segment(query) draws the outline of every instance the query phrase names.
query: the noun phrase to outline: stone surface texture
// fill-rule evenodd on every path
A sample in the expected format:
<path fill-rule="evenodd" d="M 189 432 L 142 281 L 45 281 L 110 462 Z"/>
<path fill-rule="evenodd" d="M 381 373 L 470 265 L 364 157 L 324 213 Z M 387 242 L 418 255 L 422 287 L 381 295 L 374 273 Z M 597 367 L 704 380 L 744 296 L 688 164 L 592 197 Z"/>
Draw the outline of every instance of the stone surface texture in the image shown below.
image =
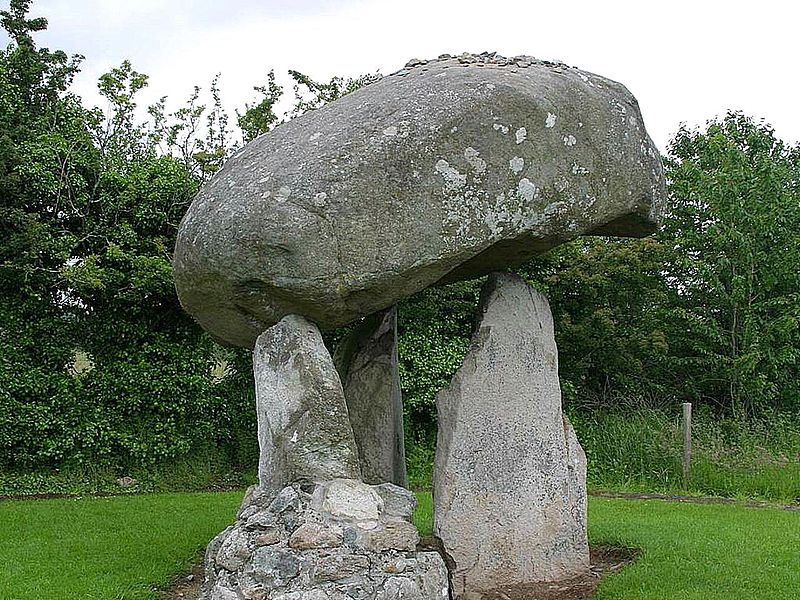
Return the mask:
<path fill-rule="evenodd" d="M 209 544 L 205 558 L 205 577 L 200 600 L 271 600 L 448 600 L 448 581 L 444 561 L 437 552 L 417 552 L 418 535 L 410 519 L 416 500 L 410 491 L 388 484 L 379 489 L 356 480 L 339 479 L 315 484 L 292 484 L 275 493 L 259 488 L 251 488 L 246 495 L 236 521 Z"/>
<path fill-rule="evenodd" d="M 586 526 L 585 457 L 568 421 L 562 415 L 557 358 L 552 319 L 547 299 L 514 274 L 492 274 L 483 289 L 478 322 L 466 359 L 449 386 L 436 396 L 439 424 L 434 475 L 434 535 L 440 538 L 448 558 L 453 597 L 471 598 L 494 588 L 534 582 L 563 580 L 587 571 L 589 558 Z"/>
<path fill-rule="evenodd" d="M 393 308 L 368 316 L 347 336 L 341 341 L 334 354 L 333 360 L 341 379 L 347 406 L 357 445 L 363 481 L 372 484 L 391 482 L 401 486 L 407 486 L 404 445 L 402 397 L 400 387 L 397 350 L 397 308 Z"/>
<path fill-rule="evenodd" d="M 252 348 L 257 336 L 288 314 L 302 314 L 325 329 L 339 326 L 384 309 L 430 285 L 471 278 L 512 266 L 578 235 L 596 233 L 639 236 L 652 232 L 661 210 L 665 184 L 658 152 L 647 135 L 637 102 L 623 85 L 560 63 L 522 56 L 509 59 L 488 53 L 410 62 L 406 68 L 280 126 L 244 146 L 203 186 L 180 225 L 174 257 L 174 279 L 181 303 L 218 341 Z"/>
<path fill-rule="evenodd" d="M 317 327 L 302 317 L 290 314 L 260 335 L 255 345 L 253 357 L 260 452 L 259 480 L 262 487 L 275 490 L 295 481 L 322 481 L 337 478 L 360 478 L 357 450 L 340 380 Z"/>

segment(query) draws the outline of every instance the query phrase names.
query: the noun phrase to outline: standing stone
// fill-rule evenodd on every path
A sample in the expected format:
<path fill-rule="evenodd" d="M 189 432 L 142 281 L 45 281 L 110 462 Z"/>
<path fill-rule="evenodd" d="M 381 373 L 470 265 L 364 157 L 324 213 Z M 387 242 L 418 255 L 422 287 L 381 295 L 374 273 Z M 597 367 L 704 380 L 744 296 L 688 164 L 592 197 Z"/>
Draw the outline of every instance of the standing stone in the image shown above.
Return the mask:
<path fill-rule="evenodd" d="M 585 458 L 572 429 L 563 416 L 552 318 L 546 298 L 515 275 L 494 273 L 489 278 L 482 292 L 479 326 L 473 336 L 469 352 L 449 387 L 437 394 L 439 426 L 434 477 L 434 534 L 440 538 L 450 561 L 453 597 L 478 598 L 482 592 L 509 585 L 565 579 L 586 571 L 589 563 L 586 523 Z"/>
<path fill-rule="evenodd" d="M 259 466 L 260 487 L 268 489 L 279 489 L 289 483 L 302 480 L 322 481 L 337 478 L 360 478 L 360 473 L 355 442 L 339 377 L 317 327 L 301 316 L 289 315 L 257 337 L 253 355 L 260 453 Z"/>
<path fill-rule="evenodd" d="M 369 316 L 342 340 L 334 355 L 334 362 L 340 376 L 358 450 L 363 480 L 371 485 L 389 482 L 405 487 L 407 483 L 404 448 L 403 411 L 398 368 L 397 343 L 397 307 L 392 308 Z"/>

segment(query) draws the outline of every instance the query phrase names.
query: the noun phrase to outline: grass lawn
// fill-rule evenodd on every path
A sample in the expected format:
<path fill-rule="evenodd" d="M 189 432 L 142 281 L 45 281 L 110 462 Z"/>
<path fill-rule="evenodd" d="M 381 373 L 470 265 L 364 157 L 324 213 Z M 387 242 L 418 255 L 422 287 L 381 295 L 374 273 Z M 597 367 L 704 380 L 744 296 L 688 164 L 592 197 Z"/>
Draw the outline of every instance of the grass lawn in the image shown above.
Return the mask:
<path fill-rule="evenodd" d="M 242 496 L 242 491 L 223 493 L 168 494 L 104 498 L 10 501 L 0 502 L 0 600 L 135 600 L 156 598 L 155 588 L 168 584 L 175 574 L 185 569 L 211 538 L 233 521 Z"/>
<path fill-rule="evenodd" d="M 165 585 L 194 558 L 199 550 L 234 518 L 242 492 L 208 494 L 169 494 L 127 497 L 0 502 L 0 600 L 71 600 L 154 599 L 157 588 Z M 604 600 L 722 600 L 797 600 L 800 596 L 800 512 L 747 508 L 740 506 L 688 504 L 654 501 L 590 498 L 590 541 L 640 547 L 644 552 L 638 561 L 602 584 L 597 598 Z M 415 522 L 423 534 L 430 533 L 432 514 L 430 494 L 422 493 Z"/>
<path fill-rule="evenodd" d="M 671 502 L 591 498 L 589 506 L 590 542 L 638 547 L 645 551 L 636 563 L 601 584 L 597 599 L 677 600 L 800 600 L 800 512 L 729 505 L 689 504 Z"/>
<path fill-rule="evenodd" d="M 596 597 L 602 600 L 800 600 L 800 512 L 766 508 L 750 508 L 734 505 L 695 504 L 650 500 L 607 499 L 591 497 L 589 501 L 589 534 L 591 543 L 641 548 L 644 552 L 636 562 L 602 583 Z M 421 493 L 415 523 L 423 534 L 430 534 L 432 526 L 432 502 L 430 493 Z"/>

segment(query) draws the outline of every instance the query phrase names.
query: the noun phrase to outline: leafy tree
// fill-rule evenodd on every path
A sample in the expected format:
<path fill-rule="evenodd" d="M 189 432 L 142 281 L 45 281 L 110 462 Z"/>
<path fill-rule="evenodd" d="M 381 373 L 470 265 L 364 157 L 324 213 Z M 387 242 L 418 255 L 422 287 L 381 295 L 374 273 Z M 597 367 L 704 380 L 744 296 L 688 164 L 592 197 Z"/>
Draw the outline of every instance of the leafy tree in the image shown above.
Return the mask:
<path fill-rule="evenodd" d="M 237 460 L 252 459 L 255 443 L 251 369 L 247 351 L 222 351 L 180 307 L 172 283 L 171 256 L 179 221 L 198 188 L 237 146 L 222 104 L 218 75 L 210 85 L 210 103 L 204 103 L 196 86 L 184 107 L 168 113 L 164 97 L 148 109 L 149 122 L 137 120 L 137 96 L 149 81 L 126 61 L 100 78 L 99 88 L 108 108 L 87 108 L 68 90 L 82 58 L 35 47 L 33 34 L 46 28 L 46 19 L 28 17 L 30 1 L 15 0 L 0 16 L 12 42 L 0 55 L 0 366 L 0 468 L 28 469 L 76 464 L 109 465 L 121 470 L 162 462 L 205 447 L 224 448 Z M 271 74 L 262 100 L 238 115 L 246 138 L 278 123 L 272 106 L 281 93 Z M 227 366 L 227 377 L 213 375 L 222 363 Z M 83 358 L 83 367 L 74 369 L 76 353 Z"/>
<path fill-rule="evenodd" d="M 674 245 L 674 255 L 664 269 L 667 279 L 678 295 L 672 315 L 683 330 L 681 354 L 695 382 L 698 395 L 713 398 L 737 416 L 745 416 L 756 408 L 778 404 L 799 406 L 800 388 L 797 382 L 800 363 L 800 219 L 800 149 L 782 144 L 771 128 L 739 113 L 729 113 L 724 119 L 710 122 L 704 132 L 682 127 L 669 147 L 668 171 L 670 204 L 660 238 Z"/>
<path fill-rule="evenodd" d="M 256 86 L 252 88 L 263 97 L 255 104 L 246 104 L 243 114 L 237 111 L 237 122 L 242 133 L 244 142 L 248 142 L 268 131 L 279 122 L 279 118 L 275 111 L 275 106 L 283 94 L 283 88 L 276 83 L 274 71 L 269 71 L 267 84 L 263 86 Z"/>
<path fill-rule="evenodd" d="M 672 396 L 675 392 L 666 361 L 671 349 L 666 312 L 672 295 L 661 274 L 670 250 L 653 237 L 640 240 L 597 238 L 579 238 L 529 262 L 519 271 L 548 296 L 553 314 L 563 390 L 567 398 L 582 405 L 610 406 L 624 398 L 652 398 Z"/>
<path fill-rule="evenodd" d="M 382 77 L 380 73 L 366 74 L 353 78 L 332 77 L 327 83 L 315 81 L 308 76 L 296 70 L 289 70 L 289 74 L 295 83 L 293 87 L 295 100 L 295 106 L 289 114 L 292 117 L 298 116 L 310 110 L 316 109 L 373 82 L 378 80 Z"/>
<path fill-rule="evenodd" d="M 28 19 L 29 1 L 15 0 L 0 16 L 12 42 L 0 55 L 0 294 L 0 467 L 37 468 L 67 464 L 110 464 L 122 469 L 184 454 L 201 440 L 224 444 L 234 436 L 228 427 L 238 410 L 250 412 L 245 393 L 237 397 L 229 382 L 216 383 L 210 373 L 217 348 L 179 307 L 172 284 L 171 255 L 178 223 L 199 183 L 227 153 L 224 121 L 216 94 L 203 139 L 193 129 L 203 110 L 179 111 L 150 126 L 136 122 L 136 95 L 148 82 L 126 62 L 100 78 L 99 88 L 109 104 L 108 112 L 86 108 L 68 91 L 81 59 L 36 47 L 31 34 L 46 28 L 46 19 Z M 77 375 L 72 369 L 77 349 L 88 355 L 92 366 Z"/>

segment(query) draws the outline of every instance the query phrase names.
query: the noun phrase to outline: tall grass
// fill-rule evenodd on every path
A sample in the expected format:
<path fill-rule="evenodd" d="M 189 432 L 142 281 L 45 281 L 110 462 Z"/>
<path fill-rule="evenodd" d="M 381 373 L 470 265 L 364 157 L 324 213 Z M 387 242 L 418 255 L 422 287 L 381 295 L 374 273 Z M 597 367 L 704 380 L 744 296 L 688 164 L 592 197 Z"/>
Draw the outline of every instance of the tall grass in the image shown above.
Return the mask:
<path fill-rule="evenodd" d="M 627 411 L 570 411 L 570 418 L 587 456 L 588 486 L 592 489 L 645 492 L 681 493 L 768 500 L 782 502 L 800 502 L 800 415 L 772 413 L 747 422 L 717 417 L 704 410 L 696 411 L 693 420 L 693 455 L 690 479 L 684 483 L 682 471 L 682 427 L 679 407 L 672 413 L 642 407 Z M 421 441 L 408 441 L 409 482 L 417 490 L 430 489 L 435 440 L 428 438 Z"/>
<path fill-rule="evenodd" d="M 149 468 L 139 467 L 123 472 L 103 467 L 69 467 L 47 471 L 19 472 L 0 472 L 0 496 L 107 494 L 182 491 L 198 491 L 221 490 L 246 487 L 256 481 L 256 459 L 248 469 L 232 461 L 225 452 L 211 449 L 166 463 L 153 465 Z M 135 481 L 133 485 L 123 488 L 116 481 L 122 476 L 132 477 Z"/>
<path fill-rule="evenodd" d="M 706 411 L 697 411 L 693 418 L 692 434 L 692 461 L 689 481 L 683 481 L 682 462 L 682 424 L 677 408 L 674 416 L 653 409 L 641 408 L 631 412 L 576 413 L 570 416 L 587 456 L 588 484 L 593 488 L 674 493 L 678 492 L 792 502 L 800 498 L 800 416 L 772 412 L 757 420 L 743 421 L 717 417 Z"/>

